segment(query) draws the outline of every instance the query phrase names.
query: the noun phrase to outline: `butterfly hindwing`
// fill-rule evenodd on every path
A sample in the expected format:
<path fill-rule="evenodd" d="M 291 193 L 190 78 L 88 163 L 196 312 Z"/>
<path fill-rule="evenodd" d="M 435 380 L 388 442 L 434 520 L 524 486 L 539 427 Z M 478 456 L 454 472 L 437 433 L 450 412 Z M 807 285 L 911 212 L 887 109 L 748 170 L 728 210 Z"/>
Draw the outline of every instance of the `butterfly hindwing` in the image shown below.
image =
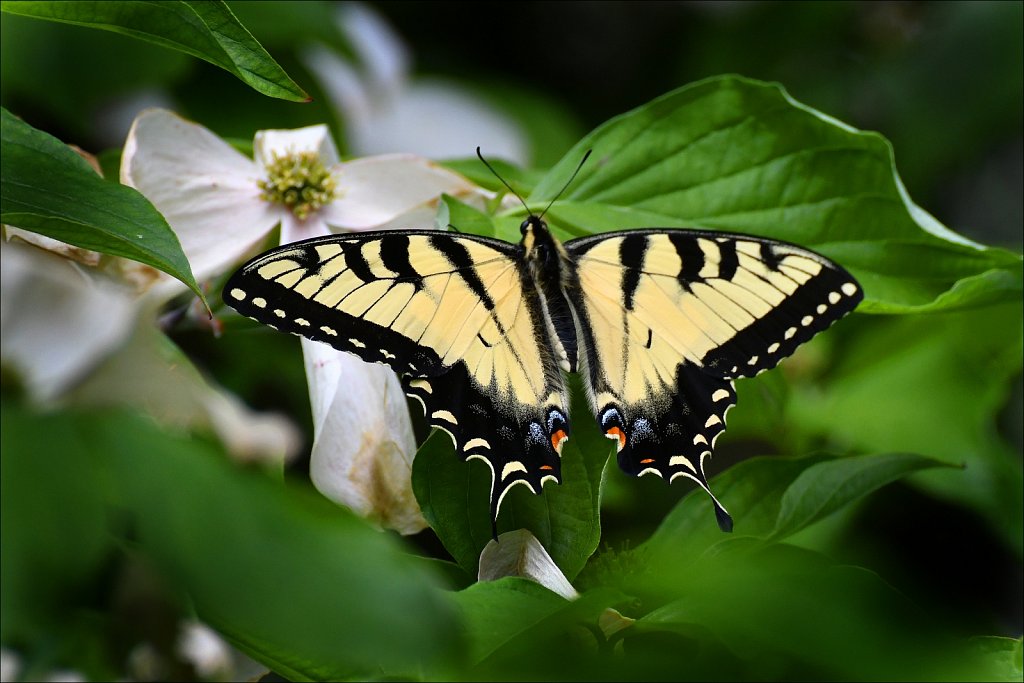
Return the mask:
<path fill-rule="evenodd" d="M 574 286 L 566 291 L 576 313 L 593 410 L 605 435 L 618 441 L 620 467 L 634 475 L 653 473 L 669 481 L 680 476 L 691 478 L 709 491 L 702 465 L 725 426 L 726 412 L 736 403 L 732 380 L 772 368 L 799 345 L 853 309 L 862 298 L 861 290 L 845 270 L 821 256 L 790 244 L 746 236 L 685 230 L 655 229 L 608 233 L 569 241 L 564 245 L 575 266 Z M 722 528 L 731 526 L 723 508 L 714 500 Z"/>
<path fill-rule="evenodd" d="M 224 299 L 243 314 L 282 330 L 326 343 L 368 361 L 385 363 L 401 375 L 405 390 L 422 405 L 429 423 L 451 435 L 460 458 L 482 458 L 492 470 L 491 508 L 495 517 L 504 494 L 518 482 L 539 493 L 546 479 L 560 480 L 560 448 L 569 431 L 564 384 L 556 363 L 535 290 L 524 286 L 527 277 L 518 246 L 486 238 L 429 231 L 389 231 L 322 237 L 286 245 L 255 258 L 240 269 L 225 286 Z"/>
<path fill-rule="evenodd" d="M 567 411 L 563 409 L 563 398 L 554 391 L 541 406 L 525 404 L 507 397 L 499 398 L 478 390 L 463 364 L 459 364 L 443 375 L 430 378 L 402 378 L 408 394 L 421 403 L 431 424 L 450 435 L 460 456 L 464 459 L 482 459 L 489 467 L 492 475 L 491 506 L 492 519 L 496 519 L 503 499 L 510 489 L 517 484 L 526 485 L 534 494 L 539 493 L 547 480 L 560 481 L 560 452 L 569 432 Z"/>

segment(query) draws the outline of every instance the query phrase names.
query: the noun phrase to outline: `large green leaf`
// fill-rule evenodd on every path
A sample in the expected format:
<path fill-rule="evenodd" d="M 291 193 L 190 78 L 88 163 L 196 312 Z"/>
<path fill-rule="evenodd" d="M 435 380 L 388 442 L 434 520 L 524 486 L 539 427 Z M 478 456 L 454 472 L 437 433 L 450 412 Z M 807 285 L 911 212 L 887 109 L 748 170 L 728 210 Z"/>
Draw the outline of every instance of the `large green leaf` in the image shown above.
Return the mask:
<path fill-rule="evenodd" d="M 2 127 L 0 134 L 0 153 L 4 159 L 0 176 L 0 219 L 3 223 L 37 232 L 77 246 L 145 263 L 176 277 L 202 298 L 202 294 L 192 275 L 190 267 L 177 238 L 160 213 L 135 189 L 105 180 L 97 174 L 81 156 L 55 138 L 30 126 L 1 107 Z"/>
<path fill-rule="evenodd" d="M 788 405 L 788 422 L 809 433 L 824 434 L 838 448 L 872 451 L 907 451 L 925 454 L 964 469 L 942 469 L 922 473 L 911 480 L 932 492 L 967 505 L 984 515 L 1019 554 L 1024 533 L 1024 482 L 1019 454 L 995 430 L 996 416 L 1007 400 L 1012 380 L 1019 377 L 1024 359 L 1024 328 L 1019 302 L 930 316 L 860 320 L 850 328 L 846 349 L 818 386 L 794 385 Z"/>
<path fill-rule="evenodd" d="M 1015 682 L 1024 679 L 1024 641 L 1021 637 L 1011 638 L 995 636 L 982 636 L 971 639 L 971 643 L 981 658 L 991 666 L 991 680 L 997 681 Z"/>
<path fill-rule="evenodd" d="M 299 102 L 309 101 L 308 95 L 296 85 L 236 18 L 224 2 L 159 0 L 155 1 L 66 2 L 5 0 L 0 6 L 2 12 L 113 31 L 183 52 L 207 61 L 230 72 L 254 89 L 268 96 Z"/>
<path fill-rule="evenodd" d="M 540 495 L 533 495 L 524 486 L 514 487 L 504 499 L 498 522 L 498 530 L 528 528 L 545 548 L 562 571 L 571 581 L 597 547 L 600 537 L 600 485 L 611 447 L 591 419 L 586 419 L 589 411 L 579 391 L 574 391 L 573 431 L 562 452 L 562 485 L 548 485 Z M 453 557 L 468 572 L 475 577 L 480 553 L 491 537 L 489 504 L 490 472 L 482 463 L 463 462 L 454 452 L 449 438 L 442 433 L 434 433 L 419 450 L 413 463 L 413 488 L 425 517 Z"/>
<path fill-rule="evenodd" d="M 477 583 L 454 595 L 467 627 L 467 632 L 472 634 L 468 656 L 469 663 L 477 664 L 517 635 L 527 631 L 541 621 L 562 609 L 568 603 L 565 599 L 530 580 L 514 577 L 509 577 L 497 581 Z"/>
<path fill-rule="evenodd" d="M 878 454 L 840 458 L 821 455 L 798 457 L 760 457 L 747 460 L 727 470 L 710 482 L 712 490 L 735 518 L 734 535 L 777 542 L 790 536 L 900 477 L 922 469 L 944 465 L 940 461 L 909 454 Z M 645 575 L 651 571 L 654 578 L 642 580 L 625 579 L 640 589 L 656 588 L 660 568 L 691 564 L 704 554 L 712 554 L 733 542 L 734 536 L 724 534 L 717 528 L 711 503 L 703 491 L 695 489 L 680 501 L 651 537 L 630 554 L 634 565 L 628 575 Z"/>
<path fill-rule="evenodd" d="M 677 599 L 647 614 L 625 632 L 626 653 L 631 651 L 631 640 L 661 635 L 664 651 L 656 656 L 663 671 L 673 660 L 688 678 L 699 680 L 905 680 L 987 680 L 1007 667 L 996 657 L 980 657 L 966 640 L 952 637 L 942 630 L 942 625 L 875 574 L 863 568 L 838 565 L 815 553 L 783 544 L 760 547 L 754 543 L 733 543 L 728 550 L 701 559 L 675 577 Z M 683 653 L 700 653 L 707 644 L 727 647 L 723 661 L 684 657 Z"/>
<path fill-rule="evenodd" d="M 557 679 L 594 680 L 603 673 L 602 662 L 594 656 L 599 618 L 609 606 L 623 600 L 623 596 L 609 590 L 598 590 L 569 601 L 528 580 L 510 577 L 491 582 L 479 583 L 454 595 L 470 633 L 469 660 L 474 667 L 469 673 L 477 680 L 553 680 Z M 567 671 L 567 662 L 572 662 L 572 671 Z"/>
<path fill-rule="evenodd" d="M 788 537 L 859 499 L 878 488 L 917 471 L 943 465 L 939 461 L 913 454 L 888 454 L 845 457 L 812 465 L 802 472 L 787 488 L 780 502 L 780 509 L 770 538 L 777 540 Z"/>
<path fill-rule="evenodd" d="M 129 538 L 175 587 L 189 596 L 200 618 L 220 630 L 251 655 L 293 680 L 332 679 L 442 671 L 455 660 L 460 642 L 456 611 L 430 566 L 406 555 L 394 538 L 376 531 L 350 513 L 306 491 L 286 489 L 263 474 L 231 465 L 217 448 L 200 440 L 159 431 L 146 419 L 115 413 L 32 415 L 5 402 L 3 428 L 4 494 L 4 510 L 4 610 L 22 609 L 20 598 L 7 590 L 26 587 L 26 577 L 63 572 L 66 588 L 49 596 L 70 613 L 71 586 L 81 587 L 96 554 L 94 527 L 108 519 L 108 533 Z M 79 519 L 58 513 L 72 503 Z"/>
<path fill-rule="evenodd" d="M 0 550 L 0 637 L 4 643 L 35 642 L 42 638 L 57 638 L 75 616 L 64 596 L 94 580 L 113 544 L 113 540 L 107 533 L 107 509 L 98 493 L 102 488 L 102 461 L 80 438 L 76 422 L 68 419 L 35 420 L 11 409 L 9 399 L 5 395 L 0 422 L 0 510 L 0 534 L 3 540 Z"/>
<path fill-rule="evenodd" d="M 683 87 L 606 123 L 580 141 L 539 183 L 528 200 L 535 207 L 545 206 L 562 187 L 589 148 L 594 152 L 566 193 L 549 211 L 550 220 L 575 235 L 624 227 L 694 227 L 746 233 L 791 241 L 813 248 L 845 265 L 863 284 L 866 298 L 860 311 L 886 313 L 943 310 L 1021 297 L 1023 264 L 1019 255 L 976 245 L 948 230 L 910 200 L 895 170 L 891 147 L 880 135 L 858 131 L 791 99 L 780 86 L 729 76 L 710 79 Z"/>

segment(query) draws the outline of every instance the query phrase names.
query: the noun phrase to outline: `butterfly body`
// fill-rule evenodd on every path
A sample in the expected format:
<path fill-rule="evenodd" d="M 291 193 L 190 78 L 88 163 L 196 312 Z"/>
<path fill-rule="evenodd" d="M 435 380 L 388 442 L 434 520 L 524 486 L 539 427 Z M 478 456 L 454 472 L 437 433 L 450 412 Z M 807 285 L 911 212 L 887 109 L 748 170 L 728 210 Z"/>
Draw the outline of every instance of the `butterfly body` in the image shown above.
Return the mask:
<path fill-rule="evenodd" d="M 711 494 L 702 468 L 736 399 L 732 381 L 773 367 L 802 343 L 854 308 L 863 294 L 847 271 L 819 255 L 788 243 L 741 235 L 681 229 L 648 229 L 606 233 L 559 242 L 541 218 L 532 214 L 522 224 L 519 245 L 484 237 L 426 230 L 334 235 L 283 246 L 249 261 L 225 285 L 224 300 L 247 316 L 395 369 L 409 395 L 421 404 L 430 424 L 450 434 L 460 458 L 483 460 L 492 470 L 491 511 L 495 520 L 505 495 L 518 483 L 538 494 L 547 481 L 560 482 L 561 451 L 571 432 L 564 372 L 580 372 L 599 429 L 616 445 L 620 468 L 635 476 L 652 474 L 666 479 L 690 478 Z M 712 494 L 720 527 L 731 529 L 731 518 Z"/>

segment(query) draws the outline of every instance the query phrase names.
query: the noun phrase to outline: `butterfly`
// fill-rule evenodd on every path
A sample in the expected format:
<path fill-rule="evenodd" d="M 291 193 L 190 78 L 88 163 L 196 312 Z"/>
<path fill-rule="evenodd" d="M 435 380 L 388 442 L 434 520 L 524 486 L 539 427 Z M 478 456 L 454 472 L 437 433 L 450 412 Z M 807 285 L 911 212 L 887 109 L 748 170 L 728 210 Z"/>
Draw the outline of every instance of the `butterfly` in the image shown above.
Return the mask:
<path fill-rule="evenodd" d="M 720 528 L 731 531 L 733 519 L 709 488 L 703 465 L 726 426 L 726 413 L 736 402 L 733 380 L 767 371 L 805 342 L 856 307 L 863 297 L 862 288 L 846 270 L 823 256 L 790 243 L 740 234 L 672 228 L 632 229 L 558 241 L 540 215 L 527 212 L 518 244 L 470 234 L 414 229 L 325 236 L 280 246 L 252 259 L 231 276 L 223 289 L 223 300 L 244 315 L 278 329 L 321 342 L 370 362 L 384 363 L 397 372 L 408 395 L 421 404 L 429 424 L 449 434 L 461 459 L 481 459 L 490 469 L 492 527 L 509 490 L 519 483 L 538 495 L 547 481 L 561 482 L 561 452 L 571 433 L 565 372 L 579 372 L 599 428 L 615 444 L 619 466 L 630 475 L 692 479 L 711 496 Z"/>

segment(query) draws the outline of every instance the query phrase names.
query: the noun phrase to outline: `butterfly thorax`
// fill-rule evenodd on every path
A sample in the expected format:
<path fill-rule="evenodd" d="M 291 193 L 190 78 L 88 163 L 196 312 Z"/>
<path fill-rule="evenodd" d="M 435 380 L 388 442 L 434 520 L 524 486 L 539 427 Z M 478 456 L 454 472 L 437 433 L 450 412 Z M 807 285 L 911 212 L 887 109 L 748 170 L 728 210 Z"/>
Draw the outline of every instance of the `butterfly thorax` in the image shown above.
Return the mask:
<path fill-rule="evenodd" d="M 575 273 L 572 262 L 562 243 L 553 236 L 544 221 L 539 216 L 531 215 L 521 224 L 523 257 L 535 289 L 540 294 L 541 306 L 552 342 L 558 356 L 560 366 L 567 371 L 575 371 L 577 363 L 577 336 L 571 308 L 566 295 L 566 289 L 571 288 Z"/>
<path fill-rule="evenodd" d="M 546 283 L 563 283 L 572 263 L 562 243 L 552 235 L 545 222 L 537 216 L 531 215 L 520 226 L 523 237 L 520 243 L 524 250 L 524 258 L 536 283 L 541 287 Z"/>

